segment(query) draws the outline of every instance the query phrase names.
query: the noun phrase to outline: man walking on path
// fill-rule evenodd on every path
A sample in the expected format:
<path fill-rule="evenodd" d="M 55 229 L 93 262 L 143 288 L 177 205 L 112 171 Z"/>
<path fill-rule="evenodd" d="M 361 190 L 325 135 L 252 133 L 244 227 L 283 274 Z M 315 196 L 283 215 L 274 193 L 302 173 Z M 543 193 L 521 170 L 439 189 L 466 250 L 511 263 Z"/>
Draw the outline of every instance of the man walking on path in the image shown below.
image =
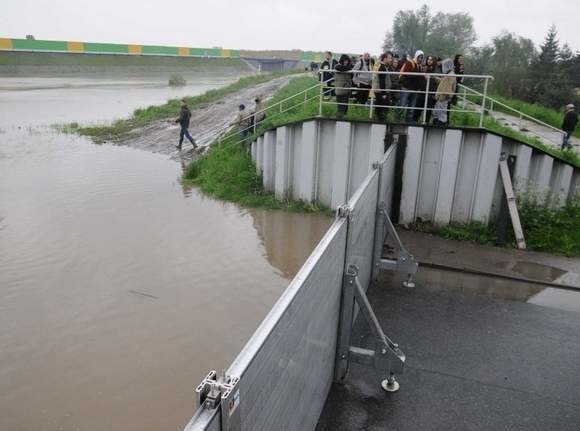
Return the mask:
<path fill-rule="evenodd" d="M 188 130 L 191 116 L 191 112 L 188 107 L 185 99 L 181 99 L 181 105 L 180 116 L 175 122 L 180 124 L 181 128 L 180 133 L 179 144 L 175 147 L 181 152 L 184 135 L 190 141 L 193 146 L 193 150 L 197 149 L 197 145 L 194 140 L 191 136 Z"/>
<path fill-rule="evenodd" d="M 568 142 L 577 124 L 578 120 L 578 116 L 575 111 L 575 107 L 572 103 L 566 106 L 566 111 L 562 125 L 562 129 L 565 133 L 564 137 L 563 135 L 562 150 L 568 148 L 572 149 L 572 145 Z"/>

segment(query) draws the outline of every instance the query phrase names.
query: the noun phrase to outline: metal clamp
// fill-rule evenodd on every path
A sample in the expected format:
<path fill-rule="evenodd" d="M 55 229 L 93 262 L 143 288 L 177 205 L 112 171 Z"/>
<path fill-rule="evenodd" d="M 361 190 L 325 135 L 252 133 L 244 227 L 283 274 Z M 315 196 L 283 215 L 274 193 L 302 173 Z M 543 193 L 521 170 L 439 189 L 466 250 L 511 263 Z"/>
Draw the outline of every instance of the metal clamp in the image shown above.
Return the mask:
<path fill-rule="evenodd" d="M 194 391 L 198 394 L 199 405 L 209 409 L 214 409 L 218 407 L 222 399 L 227 399 L 233 391 L 239 381 L 239 377 L 229 376 L 223 375 L 218 378 L 215 370 L 211 370 Z"/>

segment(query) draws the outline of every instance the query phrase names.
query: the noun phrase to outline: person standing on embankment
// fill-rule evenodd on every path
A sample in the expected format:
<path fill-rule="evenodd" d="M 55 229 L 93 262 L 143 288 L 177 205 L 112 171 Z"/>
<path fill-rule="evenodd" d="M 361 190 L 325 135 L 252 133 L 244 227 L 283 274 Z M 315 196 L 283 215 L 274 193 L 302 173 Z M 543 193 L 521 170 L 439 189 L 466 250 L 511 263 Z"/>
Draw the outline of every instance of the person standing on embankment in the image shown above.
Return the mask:
<path fill-rule="evenodd" d="M 566 106 L 566 110 L 562 126 L 562 129 L 565 133 L 563 137 L 562 150 L 568 148 L 572 148 L 572 145 L 568 142 L 577 124 L 578 120 L 578 116 L 575 110 L 575 105 L 570 104 Z"/>
<path fill-rule="evenodd" d="M 191 116 L 191 112 L 187 105 L 186 99 L 182 99 L 181 102 L 180 116 L 176 120 L 175 122 L 180 124 L 181 128 L 180 133 L 179 144 L 175 147 L 181 152 L 184 135 L 190 141 L 193 146 L 193 150 L 197 149 L 197 145 L 194 140 L 191 136 L 188 130 L 190 122 Z"/>

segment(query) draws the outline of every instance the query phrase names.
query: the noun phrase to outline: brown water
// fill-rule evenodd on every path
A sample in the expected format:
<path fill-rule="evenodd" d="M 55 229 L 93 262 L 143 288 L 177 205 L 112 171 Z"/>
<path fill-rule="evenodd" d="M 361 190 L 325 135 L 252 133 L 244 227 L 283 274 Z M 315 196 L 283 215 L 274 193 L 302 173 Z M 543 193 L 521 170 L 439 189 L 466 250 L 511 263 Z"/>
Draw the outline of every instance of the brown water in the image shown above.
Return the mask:
<path fill-rule="evenodd" d="M 45 128 L 19 129 L 5 126 L 0 134 L 0 430 L 180 430 L 195 409 L 194 388 L 209 370 L 225 368 L 250 336 L 332 221 L 323 216 L 240 209 L 236 205 L 215 201 L 179 184 L 181 165 L 164 156 L 126 147 L 96 146 L 83 139 L 59 135 Z"/>

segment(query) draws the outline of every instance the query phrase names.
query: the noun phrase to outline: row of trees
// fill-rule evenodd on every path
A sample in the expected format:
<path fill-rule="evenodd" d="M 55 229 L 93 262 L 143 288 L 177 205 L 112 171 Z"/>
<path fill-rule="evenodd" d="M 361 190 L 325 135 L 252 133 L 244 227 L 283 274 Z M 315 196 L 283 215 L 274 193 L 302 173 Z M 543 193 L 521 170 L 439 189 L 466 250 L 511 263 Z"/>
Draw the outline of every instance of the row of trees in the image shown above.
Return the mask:
<path fill-rule="evenodd" d="M 387 32 L 384 43 L 384 49 L 394 50 L 398 53 L 412 55 L 416 49 L 421 49 L 428 54 L 451 57 L 458 53 L 464 54 L 466 62 L 466 73 L 475 74 L 489 74 L 495 77 L 494 90 L 505 96 L 539 103 L 559 109 L 564 105 L 578 99 L 575 88 L 580 88 L 580 52 L 574 53 L 567 44 L 560 45 L 555 27 L 550 28 L 543 43 L 538 49 L 531 40 L 505 31 L 494 37 L 490 43 L 479 47 L 474 46 L 477 37 L 472 18 L 468 13 L 437 13 L 433 15 L 425 4 L 418 10 L 399 11 L 395 16 L 392 29 Z"/>

